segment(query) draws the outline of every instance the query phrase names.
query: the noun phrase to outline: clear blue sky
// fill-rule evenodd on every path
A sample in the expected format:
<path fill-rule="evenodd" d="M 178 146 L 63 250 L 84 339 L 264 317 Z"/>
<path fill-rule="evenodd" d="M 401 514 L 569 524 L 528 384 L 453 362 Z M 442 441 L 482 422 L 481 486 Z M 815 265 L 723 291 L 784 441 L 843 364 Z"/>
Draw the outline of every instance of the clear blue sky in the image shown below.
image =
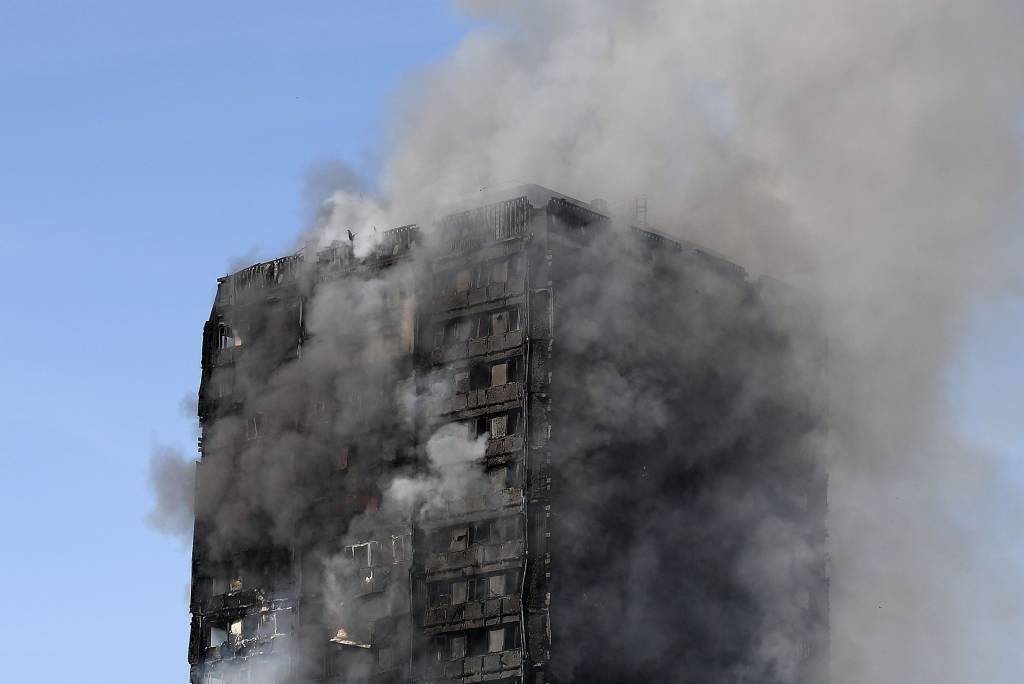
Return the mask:
<path fill-rule="evenodd" d="M 414 69 L 441 57 L 470 26 L 441 2 L 366 2 L 310 0 L 299 7 L 258 1 L 34 2 L 0 3 L 0 230 L 6 255 L 0 310 L 0 377 L 5 391 L 0 395 L 2 579 L 5 618 L 0 629 L 0 657 L 7 682 L 182 683 L 186 681 L 188 550 L 146 527 L 148 452 L 157 440 L 194 450 L 194 423 L 180 405 L 198 386 L 201 325 L 208 314 L 216 278 L 241 254 L 261 258 L 288 252 L 304 222 L 303 176 L 313 163 L 337 158 L 373 174 L 381 118 L 393 89 Z M 998 303 L 980 315 L 965 356 L 954 373 L 957 406 L 970 433 L 1019 460 L 1024 454 L 1020 414 L 1014 406 L 1024 380 L 1018 359 L 1024 324 L 1024 304 Z"/>

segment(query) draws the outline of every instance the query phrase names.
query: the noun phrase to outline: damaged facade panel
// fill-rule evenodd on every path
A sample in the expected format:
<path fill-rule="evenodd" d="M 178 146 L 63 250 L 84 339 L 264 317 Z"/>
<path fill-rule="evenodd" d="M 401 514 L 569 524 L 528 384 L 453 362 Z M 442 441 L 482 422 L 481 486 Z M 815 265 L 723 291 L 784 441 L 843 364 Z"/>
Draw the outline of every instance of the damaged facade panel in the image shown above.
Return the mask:
<path fill-rule="evenodd" d="M 750 498 L 764 492 L 806 503 L 791 510 L 806 537 L 824 546 L 825 486 L 810 436 L 821 428 L 819 396 L 752 387 L 749 359 L 757 358 L 761 375 L 784 374 L 798 345 L 773 320 L 772 308 L 792 300 L 780 288 L 750 281 L 742 269 L 652 231 L 618 230 L 595 208 L 536 186 L 451 215 L 426 232 L 410 225 L 385 233 L 370 255 L 358 258 L 347 243 L 258 265 L 222 279 L 204 335 L 199 413 L 202 429 L 193 560 L 191 682 L 445 682 L 694 681 L 732 680 L 756 650 L 758 598 L 732 573 L 755 542 L 755 521 L 717 513 L 708 529 L 709 491 Z M 806 617 L 805 651 L 797 680 L 762 670 L 756 681 L 824 682 L 816 666 L 827 649 L 827 579 L 823 561 L 795 572 L 792 598 Z M 431 436 L 450 424 L 460 425 L 474 454 L 470 461 L 431 467 Z M 456 492 L 416 490 L 422 503 L 396 505 L 405 482 L 429 482 L 430 468 L 466 469 L 465 486 Z M 687 607 L 699 599 L 712 604 L 714 615 L 696 615 Z"/>

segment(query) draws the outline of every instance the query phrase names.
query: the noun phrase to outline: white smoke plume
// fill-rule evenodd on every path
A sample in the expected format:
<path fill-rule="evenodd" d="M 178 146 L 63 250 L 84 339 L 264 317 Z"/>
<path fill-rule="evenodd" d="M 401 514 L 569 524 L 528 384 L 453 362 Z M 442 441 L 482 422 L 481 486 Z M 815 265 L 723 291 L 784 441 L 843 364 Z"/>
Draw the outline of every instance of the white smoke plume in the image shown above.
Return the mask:
<path fill-rule="evenodd" d="M 463 500 L 468 496 L 479 496 L 487 492 L 488 483 L 481 461 L 484 455 L 488 438 L 487 433 L 475 438 L 468 437 L 466 426 L 451 422 L 438 428 L 426 443 L 425 448 L 428 461 L 427 472 L 419 475 L 400 476 L 391 481 L 385 495 L 386 501 L 405 511 L 417 510 L 418 516 L 442 513 L 450 503 Z"/>

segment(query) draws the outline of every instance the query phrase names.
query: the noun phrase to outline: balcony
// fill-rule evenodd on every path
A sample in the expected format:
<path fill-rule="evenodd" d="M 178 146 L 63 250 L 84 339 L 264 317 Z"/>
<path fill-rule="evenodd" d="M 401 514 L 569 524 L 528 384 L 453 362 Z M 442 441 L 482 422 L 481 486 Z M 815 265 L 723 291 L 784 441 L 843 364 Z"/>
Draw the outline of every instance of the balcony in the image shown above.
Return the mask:
<path fill-rule="evenodd" d="M 428 557 L 424 565 L 426 573 L 434 573 L 458 569 L 471 566 L 481 566 L 505 561 L 521 559 L 524 554 L 525 546 L 523 539 L 498 544 L 472 545 L 467 550 L 442 553 Z"/>
<path fill-rule="evenodd" d="M 494 460 L 495 461 L 500 460 L 502 456 L 512 453 L 521 451 L 523 448 L 523 436 L 514 434 L 498 438 L 489 439 L 486 446 L 485 457 L 488 461 Z"/>
<path fill-rule="evenodd" d="M 434 520 L 457 517 L 479 512 L 501 510 L 511 508 L 521 508 L 523 503 L 523 490 L 519 488 L 506 488 L 473 495 L 469 495 L 434 506 L 425 509 L 422 514 L 424 520 Z"/>
<path fill-rule="evenodd" d="M 259 263 L 220 279 L 215 305 L 219 307 L 234 304 L 248 290 L 269 290 L 286 283 L 293 282 L 300 267 L 302 258 L 300 255 L 291 255 L 263 263 Z"/>
<path fill-rule="evenodd" d="M 488 674 L 487 681 L 498 678 L 493 673 L 502 673 L 508 676 L 514 676 L 522 666 L 522 650 L 517 649 L 475 656 L 469 656 L 464 659 L 430 663 L 424 673 L 426 677 L 435 680 L 440 678 L 446 681 L 455 681 L 465 683 L 484 681 L 483 677 Z"/>
<path fill-rule="evenodd" d="M 456 394 L 444 404 L 443 413 L 453 413 L 492 405 L 521 400 L 523 396 L 523 388 L 521 383 L 517 382 L 506 383 L 506 384 L 489 387 Z"/>
<path fill-rule="evenodd" d="M 436 364 L 444 363 L 463 358 L 503 351 L 512 348 L 521 346 L 524 341 L 524 330 L 515 330 L 506 333 L 448 343 L 443 347 L 435 349 L 431 352 L 431 361 Z"/>
<path fill-rule="evenodd" d="M 491 653 L 480 656 L 471 656 L 463 659 L 463 673 L 464 677 L 477 674 L 500 672 L 521 667 L 522 663 L 522 652 L 518 650 L 509 650 L 496 653 Z"/>
<path fill-rule="evenodd" d="M 202 614 L 209 615 L 222 612 L 234 612 L 264 605 L 267 603 L 264 590 L 256 588 L 241 591 L 212 595 L 201 599 L 200 605 Z"/>
<path fill-rule="evenodd" d="M 203 654 L 203 660 L 208 663 L 221 660 L 250 657 L 258 654 L 287 653 L 292 638 L 290 634 L 276 633 L 262 636 L 244 638 L 233 637 L 223 644 L 206 648 Z"/>
<path fill-rule="evenodd" d="M 435 312 L 467 307 L 511 296 L 522 295 L 524 291 L 524 279 L 520 276 L 511 279 L 506 282 L 491 283 L 485 286 L 458 292 L 450 292 L 438 295 L 433 298 L 432 307 Z"/>
<path fill-rule="evenodd" d="M 521 610 L 521 599 L 519 594 L 477 601 L 471 601 L 455 606 L 441 606 L 427 609 L 423 624 L 428 635 L 454 629 L 468 629 L 492 625 L 502 622 L 502 618 L 519 617 Z"/>

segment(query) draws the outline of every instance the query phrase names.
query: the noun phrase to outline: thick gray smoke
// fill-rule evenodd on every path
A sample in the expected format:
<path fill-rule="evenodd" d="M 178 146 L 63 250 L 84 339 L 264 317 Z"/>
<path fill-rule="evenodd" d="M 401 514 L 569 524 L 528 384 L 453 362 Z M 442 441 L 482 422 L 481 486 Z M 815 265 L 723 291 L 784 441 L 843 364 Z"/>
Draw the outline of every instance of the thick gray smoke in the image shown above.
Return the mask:
<path fill-rule="evenodd" d="M 193 506 L 195 482 L 195 463 L 183 455 L 180 451 L 168 446 L 162 445 L 154 448 L 150 461 L 150 486 L 154 495 L 154 507 L 147 517 L 147 523 L 159 531 L 187 540 L 191 539 L 194 520 Z"/>
<path fill-rule="evenodd" d="M 836 684 L 895 682 L 1017 682 L 1024 615 L 1019 589 L 1022 572 L 996 546 L 1005 536 L 989 496 L 1000 458 L 964 441 L 946 399 L 948 370 L 975 305 L 1019 286 L 1021 154 L 1020 118 L 1024 92 L 1024 5 L 1010 0 L 909 0 L 902 2 L 823 0 L 636 0 L 536 0 L 517 3 L 466 2 L 486 23 L 404 97 L 399 138 L 379 180 L 383 201 L 346 182 L 326 203 L 313 237 L 321 246 L 355 233 L 356 254 L 369 251 L 379 230 L 414 221 L 426 226 L 449 201 L 483 189 L 533 181 L 579 197 L 606 196 L 619 216 L 629 216 L 635 195 L 650 195 L 650 222 L 667 232 L 713 247 L 750 269 L 779 276 L 806 291 L 820 314 L 828 345 L 832 677 Z M 374 421 L 395 412 L 364 408 L 345 388 L 382 386 L 391 378 L 361 377 L 355 366 L 339 370 L 337 361 L 368 340 L 347 338 L 348 331 L 374 332 L 389 282 L 370 281 L 324 289 L 308 316 L 321 339 L 285 377 L 258 366 L 239 377 L 281 425 L 324 410 L 304 401 L 324 390 L 336 402 L 321 427 L 277 431 L 276 447 L 251 456 L 267 465 L 254 482 L 223 482 L 225 499 L 244 502 L 212 510 L 219 529 L 247 538 L 287 535 L 303 511 L 286 494 L 296 474 L 281 471 L 282 454 L 329 448 L 353 423 L 388 430 Z M 661 428 L 671 422 L 651 380 L 617 376 L 612 363 L 584 383 L 594 399 L 621 398 L 605 417 L 640 416 Z M 751 587 L 779 590 L 778 547 L 820 554 L 804 544 L 803 533 L 768 515 L 738 571 Z M 756 660 L 735 681 L 758 681 L 759 666 L 784 676 L 790 655 L 786 606 L 765 600 Z M 391 501 L 424 493 L 439 476 L 435 470 L 391 482 Z M 802 381 L 751 365 L 753 406 L 768 386 Z M 722 499 L 712 496 L 705 521 L 727 525 Z M 765 508 L 748 501 L 737 520 L 761 517 Z M 223 424 L 218 432 L 235 439 L 247 426 Z M 623 320 L 622 335 L 646 329 Z M 255 329 L 276 330 L 270 322 L 255 321 Z"/>
<path fill-rule="evenodd" d="M 570 1 L 467 4 L 489 21 L 423 82 L 406 113 L 406 130 L 385 171 L 383 185 L 399 211 L 421 212 L 437 198 L 527 180 L 573 194 L 622 200 L 649 193 L 652 221 L 659 227 L 718 249 L 749 268 L 776 274 L 818 295 L 830 341 L 832 622 L 833 674 L 836 682 L 1011 682 L 1020 676 L 1019 638 L 1024 626 L 1019 586 L 1022 572 L 994 547 L 1001 538 L 989 496 L 999 457 L 964 442 L 945 398 L 947 371 L 974 306 L 1020 284 L 1021 105 L 1024 100 L 1024 4 L 1000 0 L 821 1 L 657 0 L 630 2 Z"/>

